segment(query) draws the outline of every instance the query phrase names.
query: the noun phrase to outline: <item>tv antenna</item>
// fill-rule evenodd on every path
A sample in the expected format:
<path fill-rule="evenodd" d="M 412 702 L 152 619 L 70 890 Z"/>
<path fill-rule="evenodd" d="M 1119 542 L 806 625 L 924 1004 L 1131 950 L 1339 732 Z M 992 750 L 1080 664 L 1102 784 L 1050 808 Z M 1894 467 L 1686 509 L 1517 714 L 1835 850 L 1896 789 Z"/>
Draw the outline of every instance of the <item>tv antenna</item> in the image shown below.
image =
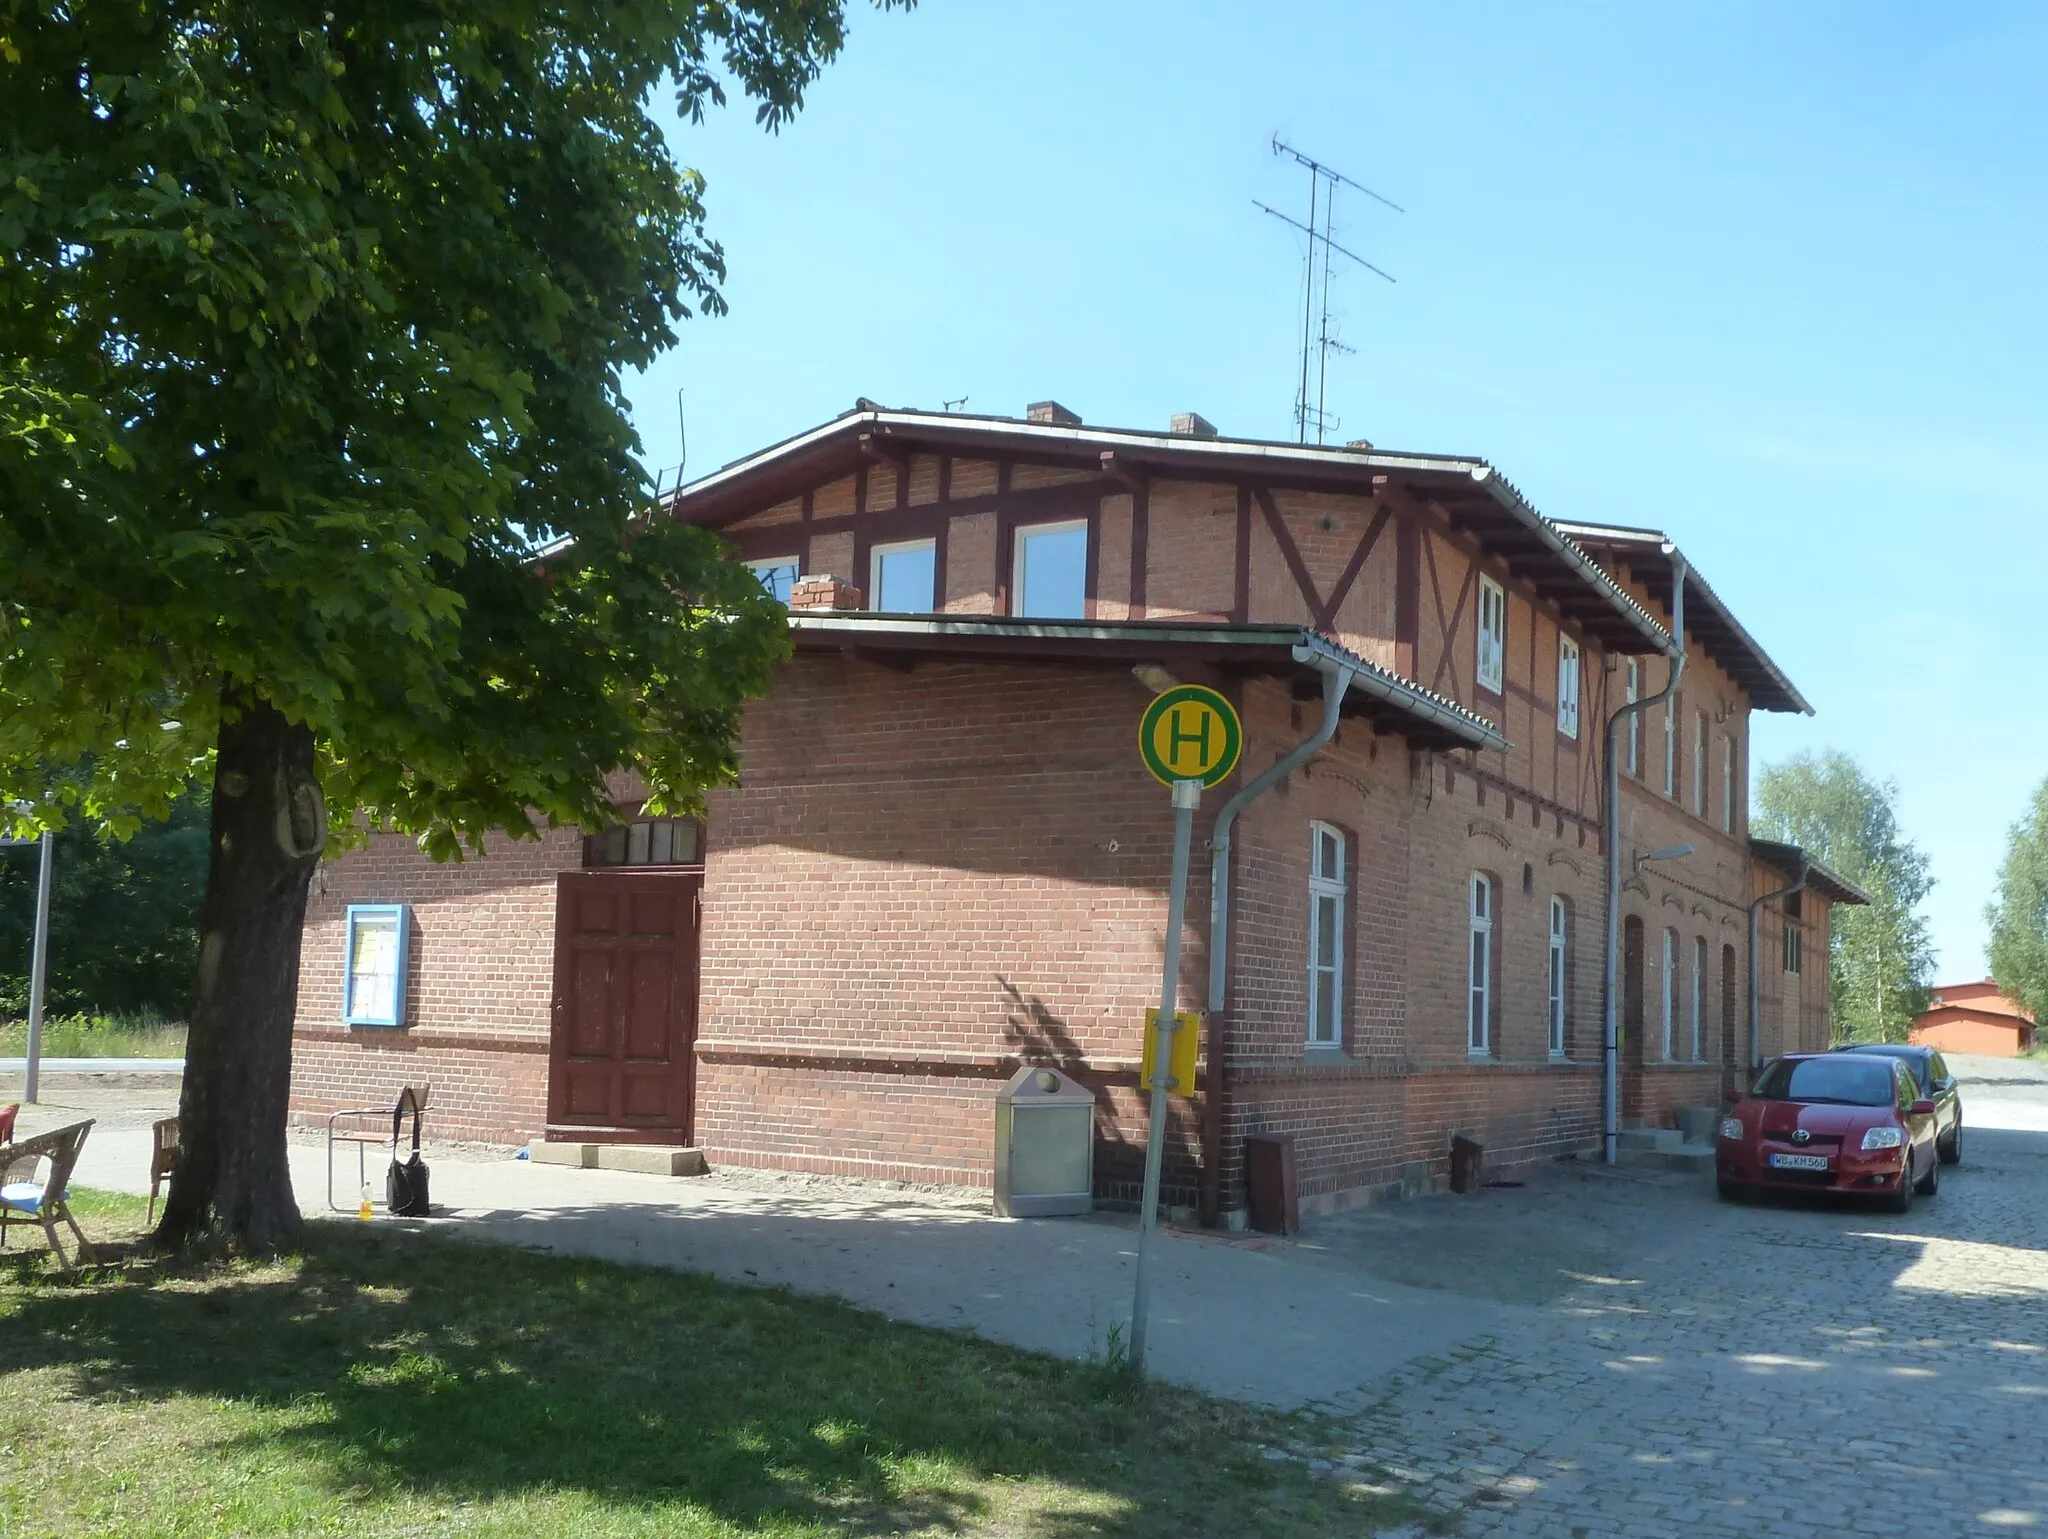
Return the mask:
<path fill-rule="evenodd" d="M 1399 214 L 1406 210 L 1382 195 L 1280 140 L 1276 134 L 1271 141 L 1273 154 L 1287 156 L 1311 172 L 1311 193 L 1306 224 L 1256 199 L 1255 206 L 1308 237 L 1304 281 L 1299 380 L 1294 410 L 1299 442 L 1306 443 L 1312 426 L 1319 445 L 1339 422 L 1326 409 L 1327 368 L 1330 354 L 1356 351 L 1330 333 L 1330 275 L 1333 255 L 1340 255 L 1392 284 L 1394 276 L 1333 240 L 1334 208 L 1338 186 L 1348 186 Z M 1311 405 L 1310 382 L 1312 360 L 1315 365 L 1315 392 Z"/>

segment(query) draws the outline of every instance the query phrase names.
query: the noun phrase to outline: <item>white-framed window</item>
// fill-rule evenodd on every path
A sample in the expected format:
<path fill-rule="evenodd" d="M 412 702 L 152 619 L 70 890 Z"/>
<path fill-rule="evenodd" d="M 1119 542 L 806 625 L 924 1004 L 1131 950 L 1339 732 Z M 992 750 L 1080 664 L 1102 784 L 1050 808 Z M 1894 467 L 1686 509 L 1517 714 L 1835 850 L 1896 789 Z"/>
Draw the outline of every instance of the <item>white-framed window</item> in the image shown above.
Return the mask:
<path fill-rule="evenodd" d="M 936 578 L 936 541 L 928 539 L 874 546 L 870 555 L 868 608 L 881 613 L 931 613 L 935 606 Z"/>
<path fill-rule="evenodd" d="M 1706 806 L 1707 758 L 1706 754 L 1707 728 L 1706 712 L 1697 710 L 1694 717 L 1691 747 L 1691 810 L 1695 816 L 1704 818 Z"/>
<path fill-rule="evenodd" d="M 1320 822 L 1310 824 L 1308 999 L 1307 1042 L 1313 1046 L 1338 1046 L 1342 1038 L 1343 965 L 1347 887 L 1344 833 Z"/>
<path fill-rule="evenodd" d="M 1016 529 L 1011 615 L 1038 618 L 1086 618 L 1086 572 L 1088 533 L 1086 520 L 1023 525 Z"/>
<path fill-rule="evenodd" d="M 1579 733 L 1581 658 L 1579 643 L 1561 633 L 1559 639 L 1557 720 L 1559 731 L 1565 736 L 1576 739 Z"/>
<path fill-rule="evenodd" d="M 1489 577 L 1481 575 L 1478 581 L 1478 597 L 1476 645 L 1476 678 L 1479 686 L 1496 693 L 1503 690 L 1506 628 L 1505 594 L 1500 584 Z"/>
<path fill-rule="evenodd" d="M 1708 950 L 1705 938 L 1695 938 L 1690 983 L 1689 1016 L 1691 1058 L 1696 1062 L 1703 1059 L 1703 1024 Z"/>
<path fill-rule="evenodd" d="M 1677 696 L 1667 696 L 1662 711 L 1663 741 L 1663 795 L 1675 801 L 1677 793 L 1677 736 L 1675 727 Z"/>
<path fill-rule="evenodd" d="M 796 556 L 766 558 L 746 563 L 769 596 L 786 605 L 799 575 L 800 562 Z"/>
<path fill-rule="evenodd" d="M 1491 963 L 1493 928 L 1494 889 L 1491 880 L 1483 874 L 1474 874 L 1470 881 L 1468 1005 L 1468 1050 L 1475 1055 L 1491 1051 Z"/>
<path fill-rule="evenodd" d="M 1631 711 L 1627 717 L 1627 733 L 1625 766 L 1629 777 L 1639 777 L 1640 713 Z M 1625 676 L 1626 700 L 1633 705 L 1641 699 L 1641 671 L 1639 659 L 1632 657 L 1625 660 Z"/>
<path fill-rule="evenodd" d="M 1723 832 L 1732 834 L 1734 830 L 1734 809 L 1736 789 L 1736 757 L 1734 736 L 1730 734 L 1723 737 L 1723 775 L 1720 805 L 1720 827 Z"/>
<path fill-rule="evenodd" d="M 691 865 L 702 860 L 699 825 L 692 819 L 660 818 L 621 823 L 585 837 L 583 864 L 588 867 Z"/>
<path fill-rule="evenodd" d="M 1787 916 L 1784 936 L 1784 973 L 1796 975 L 1802 971 L 1802 935 L 1801 922 L 1798 918 Z"/>
<path fill-rule="evenodd" d="M 1678 1007 L 1679 976 L 1678 971 L 1678 938 L 1675 930 L 1666 928 L 1662 937 L 1661 1014 L 1663 1058 L 1669 1060 L 1674 1057 Z"/>
<path fill-rule="evenodd" d="M 345 910 L 343 1022 L 356 1026 L 400 1027 L 405 1023 L 411 909 L 403 903 L 349 904 Z"/>
<path fill-rule="evenodd" d="M 1568 911 L 1563 898 L 1554 896 L 1549 905 L 1548 984 L 1548 1052 L 1554 1058 L 1564 1057 L 1567 983 L 1568 933 Z"/>

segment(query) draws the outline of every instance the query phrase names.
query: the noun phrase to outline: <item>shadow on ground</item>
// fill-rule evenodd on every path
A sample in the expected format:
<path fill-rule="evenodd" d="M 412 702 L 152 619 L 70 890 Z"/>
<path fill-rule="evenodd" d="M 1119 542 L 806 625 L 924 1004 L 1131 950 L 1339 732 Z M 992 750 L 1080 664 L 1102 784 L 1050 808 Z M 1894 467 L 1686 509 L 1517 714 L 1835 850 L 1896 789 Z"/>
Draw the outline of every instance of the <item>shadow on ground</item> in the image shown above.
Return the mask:
<path fill-rule="evenodd" d="M 702 1276 L 551 1257 L 442 1237 L 314 1223 L 295 1263 L 107 1267 L 69 1286 L 42 1277 L 39 1251 L 0 1260 L 0 1378 L 57 1369 L 70 1399 L 119 1405 L 193 1399 L 272 1412 L 221 1421 L 218 1454 L 226 1461 L 306 1469 L 340 1501 L 375 1504 L 406 1493 L 442 1505 L 569 1491 L 621 1510 L 695 1509 L 740 1532 L 942 1533 L 1000 1530 L 1057 1536 L 1193 1533 L 1371 1532 L 1377 1507 L 1259 1457 L 1280 1421 L 1181 1390 L 1134 1390 L 1110 1369 L 1059 1362 L 949 1333 L 898 1325 L 833 1301 L 726 1285 Z M 999 1510 L 1021 1491 L 1023 1512 Z"/>

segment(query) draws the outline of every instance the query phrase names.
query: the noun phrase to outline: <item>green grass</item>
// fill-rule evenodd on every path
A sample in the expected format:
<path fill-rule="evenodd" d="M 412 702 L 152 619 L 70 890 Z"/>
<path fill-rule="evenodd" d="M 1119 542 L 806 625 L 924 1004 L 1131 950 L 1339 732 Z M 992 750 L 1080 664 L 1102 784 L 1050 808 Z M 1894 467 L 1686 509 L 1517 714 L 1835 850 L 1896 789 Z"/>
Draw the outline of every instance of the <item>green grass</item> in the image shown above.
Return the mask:
<path fill-rule="evenodd" d="M 186 1030 L 185 1024 L 164 1022 L 148 1017 L 79 1014 L 44 1017 L 41 1051 L 45 1057 L 114 1058 L 181 1058 L 185 1050 Z M 27 1020 L 0 1021 L 0 1057 L 22 1057 L 27 1051 Z"/>
<path fill-rule="evenodd" d="M 1313 1476 L 1297 1462 L 1269 1463 L 1263 1450 L 1313 1439 L 1311 1423 L 955 1335 L 902 1325 L 844 1305 L 676 1273 L 547 1256 L 383 1225 L 309 1224 L 302 1255 L 283 1262 L 122 1259 L 60 1280 L 35 1241 L 0 1252 L 0 1534 L 281 1534 L 553 1536 L 1126 1535 L 1365 1535 L 1421 1514 L 1386 1488 Z M 95 1240 L 137 1233 L 139 1201 L 81 1192 L 78 1207 Z"/>

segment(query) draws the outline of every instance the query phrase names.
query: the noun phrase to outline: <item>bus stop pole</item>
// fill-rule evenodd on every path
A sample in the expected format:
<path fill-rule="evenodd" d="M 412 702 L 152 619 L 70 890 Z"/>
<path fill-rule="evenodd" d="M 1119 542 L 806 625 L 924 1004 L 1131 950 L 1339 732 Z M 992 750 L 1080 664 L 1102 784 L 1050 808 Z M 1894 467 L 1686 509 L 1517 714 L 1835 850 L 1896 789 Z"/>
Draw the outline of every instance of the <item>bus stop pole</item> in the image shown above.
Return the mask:
<path fill-rule="evenodd" d="M 34 1105 L 39 1100 L 39 1075 L 46 980 L 53 864 L 53 836 L 46 830 L 39 839 L 39 876 L 33 932 L 24 1100 Z"/>
<path fill-rule="evenodd" d="M 1142 1194 L 1128 1365 L 1134 1374 L 1144 1373 L 1149 1299 L 1149 1263 L 1156 1230 L 1171 1077 L 1173 1034 L 1176 1028 L 1181 943 L 1194 811 L 1199 807 L 1202 781 L 1184 778 L 1173 783 L 1174 836 L 1161 994 L 1153 1062 L 1145 1067 L 1144 1077 L 1151 1090 L 1149 1132 Z"/>

